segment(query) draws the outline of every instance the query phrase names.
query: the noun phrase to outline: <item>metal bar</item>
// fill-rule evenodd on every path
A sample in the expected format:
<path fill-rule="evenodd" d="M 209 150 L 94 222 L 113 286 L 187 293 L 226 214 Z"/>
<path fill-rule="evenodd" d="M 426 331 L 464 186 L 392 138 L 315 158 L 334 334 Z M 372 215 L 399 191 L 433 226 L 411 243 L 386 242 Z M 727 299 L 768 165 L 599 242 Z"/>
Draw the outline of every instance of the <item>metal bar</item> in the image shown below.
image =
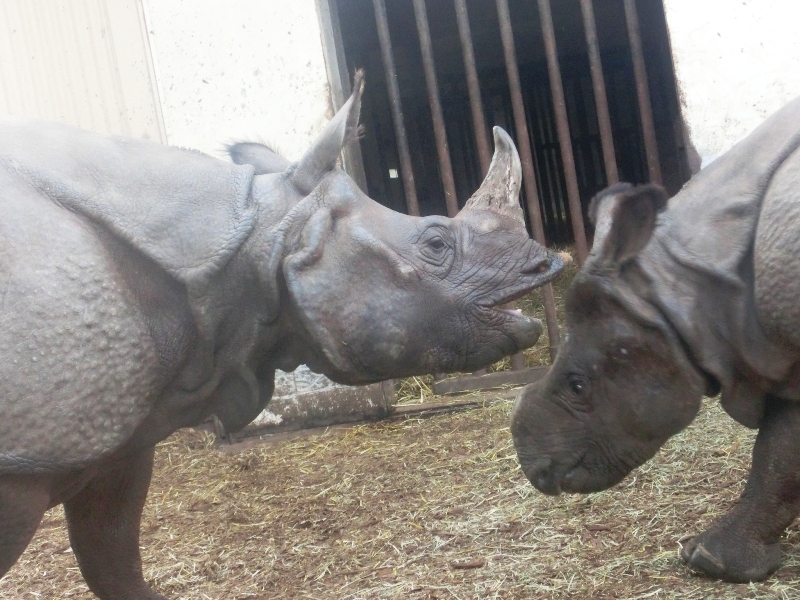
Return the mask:
<path fill-rule="evenodd" d="M 479 160 L 483 178 L 487 175 L 491 161 L 491 148 L 484 113 L 477 71 L 466 0 L 454 0 L 460 41 L 462 50 L 469 95 L 472 116 L 472 120 Z M 524 355 L 520 352 L 510 358 L 511 369 L 515 371 L 526 368 Z M 472 374 L 478 376 L 487 374 L 487 369 L 480 369 Z M 515 308 L 510 303 L 507 308 Z"/>
<path fill-rule="evenodd" d="M 459 212 L 453 173 L 440 98 L 428 21 L 425 0 L 413 0 L 415 14 L 428 93 L 429 101 L 432 117 L 441 177 L 444 189 L 447 212 L 449 217 L 453 217 Z"/>
<path fill-rule="evenodd" d="M 624 6 L 629 40 L 633 64 L 637 95 L 642 126 L 649 177 L 651 182 L 661 184 L 662 178 L 648 83 L 647 73 L 644 58 L 639 21 L 635 0 L 624 0 Z"/>
<path fill-rule="evenodd" d="M 507 0 L 496 0 L 506 67 L 510 91 L 518 145 L 523 174 L 523 182 L 534 238 L 539 243 L 543 245 L 546 243 L 533 164 L 531 148 L 523 102 L 513 34 Z M 542 289 L 550 347 L 551 360 L 555 358 L 559 342 L 559 335 L 554 296 L 551 284 L 546 284 Z"/>
<path fill-rule="evenodd" d="M 318 14 L 322 36 L 322 42 L 327 74 L 331 89 L 331 93 L 334 109 L 338 110 L 346 101 L 351 93 L 350 75 L 346 66 L 338 9 L 337 0 L 317 0 Z M 360 141 L 356 140 L 345 146 L 342 152 L 345 171 L 350 175 L 364 193 L 368 193 Z"/>
<path fill-rule="evenodd" d="M 594 92 L 594 97 L 608 186 L 619 182 L 618 169 L 615 156 L 615 152 L 603 71 L 595 20 L 592 0 L 580 0 Z"/>
<path fill-rule="evenodd" d="M 574 156 L 571 139 L 555 36 L 551 10 L 550 0 L 538 0 L 539 10 L 544 42 L 558 135 L 567 190 L 568 201 L 577 257 L 579 266 L 584 263 L 588 255 L 588 250 Z"/>
<path fill-rule="evenodd" d="M 472 118 L 482 176 L 485 177 L 488 171 L 491 159 L 491 151 L 488 130 L 486 125 L 478 77 L 467 9 L 466 0 L 454 0 L 460 39 L 468 87 Z"/>
<path fill-rule="evenodd" d="M 375 15 L 391 108 L 403 184 L 408 215 L 419 216 L 419 207 L 404 120 L 401 101 L 388 24 L 386 9 L 384 0 L 373 0 Z"/>

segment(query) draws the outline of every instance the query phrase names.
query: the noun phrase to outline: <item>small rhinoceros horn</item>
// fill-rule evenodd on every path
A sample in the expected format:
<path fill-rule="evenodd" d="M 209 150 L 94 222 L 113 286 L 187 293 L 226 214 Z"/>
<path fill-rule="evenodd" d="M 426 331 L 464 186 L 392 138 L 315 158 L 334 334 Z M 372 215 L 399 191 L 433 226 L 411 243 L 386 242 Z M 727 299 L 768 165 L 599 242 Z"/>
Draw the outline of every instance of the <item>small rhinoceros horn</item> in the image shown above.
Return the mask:
<path fill-rule="evenodd" d="M 493 127 L 495 150 L 488 172 L 480 187 L 467 202 L 463 210 L 486 210 L 515 220 L 524 227 L 524 216 L 519 201 L 519 194 L 522 176 L 519 156 L 511 137 L 501 127 Z"/>
<path fill-rule="evenodd" d="M 314 189 L 325 174 L 335 168 L 337 160 L 345 144 L 358 136 L 358 123 L 361 97 L 364 87 L 364 72 L 360 70 L 355 73 L 352 95 L 328 123 L 310 148 L 298 162 L 291 176 L 291 180 L 297 189 L 306 195 Z"/>

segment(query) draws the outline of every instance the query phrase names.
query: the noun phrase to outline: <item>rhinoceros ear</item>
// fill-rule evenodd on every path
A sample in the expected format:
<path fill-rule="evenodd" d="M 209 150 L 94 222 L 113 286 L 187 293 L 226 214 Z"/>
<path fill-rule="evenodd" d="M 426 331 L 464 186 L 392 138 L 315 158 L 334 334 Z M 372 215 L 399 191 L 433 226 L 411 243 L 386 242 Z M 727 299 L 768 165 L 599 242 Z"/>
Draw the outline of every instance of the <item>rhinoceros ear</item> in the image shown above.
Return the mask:
<path fill-rule="evenodd" d="M 668 198 L 664 189 L 658 185 L 648 184 L 634 187 L 629 184 L 618 184 L 596 196 L 592 201 L 589 208 L 589 215 L 596 228 L 592 253 L 600 257 L 605 262 L 620 264 L 624 263 L 636 256 L 647 244 L 654 230 L 658 213 L 665 208 Z"/>
<path fill-rule="evenodd" d="M 254 166 L 256 175 L 280 173 L 286 170 L 291 164 L 288 160 L 277 153 L 264 144 L 253 142 L 237 142 L 227 146 L 228 153 L 234 163 L 241 165 L 248 164 Z"/>
<path fill-rule="evenodd" d="M 304 194 L 310 193 L 317 185 L 322 177 L 328 172 L 334 169 L 338 158 L 344 145 L 358 136 L 358 122 L 361 97 L 364 86 L 364 80 L 363 71 L 358 70 L 355 75 L 352 95 L 325 127 L 311 147 L 298 162 L 291 176 L 291 180 L 297 189 Z"/>
<path fill-rule="evenodd" d="M 514 219 L 524 228 L 524 216 L 519 200 L 519 194 L 522 176 L 520 160 L 517 150 L 510 136 L 502 128 L 495 126 L 493 130 L 495 147 L 493 158 L 486 176 L 480 187 L 468 200 L 462 212 L 473 210 L 487 210 Z"/>

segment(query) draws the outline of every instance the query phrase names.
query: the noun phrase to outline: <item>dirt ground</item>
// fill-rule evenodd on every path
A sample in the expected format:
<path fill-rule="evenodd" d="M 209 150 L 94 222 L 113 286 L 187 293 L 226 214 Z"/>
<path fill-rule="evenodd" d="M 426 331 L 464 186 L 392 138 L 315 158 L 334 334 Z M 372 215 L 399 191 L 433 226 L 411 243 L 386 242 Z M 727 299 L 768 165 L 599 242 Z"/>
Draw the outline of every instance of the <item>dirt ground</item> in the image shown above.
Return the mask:
<path fill-rule="evenodd" d="M 784 540 L 784 566 L 766 584 L 726 585 L 694 574 L 677 559 L 680 538 L 699 530 L 734 504 L 746 474 L 753 434 L 731 422 L 711 400 L 691 428 L 671 441 L 650 464 L 634 472 L 616 489 L 591 496 L 546 497 L 536 492 L 519 471 L 508 428 L 509 400 L 482 409 L 419 420 L 370 424 L 263 445 L 233 454 L 218 451 L 207 433 L 183 430 L 158 446 L 155 476 L 143 520 L 141 543 L 147 580 L 171 599 L 255 600 L 278 599 L 384 599 L 677 598 L 800 598 L 800 532 L 792 528 Z M 24 556 L 0 583 L 0 597 L 8 599 L 92 599 L 79 574 L 65 534 L 61 510 L 51 510 Z"/>

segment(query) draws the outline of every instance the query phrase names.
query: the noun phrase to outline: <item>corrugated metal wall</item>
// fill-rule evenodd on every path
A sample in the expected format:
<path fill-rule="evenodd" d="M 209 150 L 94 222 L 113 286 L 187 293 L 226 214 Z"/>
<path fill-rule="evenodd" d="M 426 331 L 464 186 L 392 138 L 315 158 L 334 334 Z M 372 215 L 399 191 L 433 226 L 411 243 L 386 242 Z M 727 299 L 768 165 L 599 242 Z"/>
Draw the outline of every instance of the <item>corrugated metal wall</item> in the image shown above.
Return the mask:
<path fill-rule="evenodd" d="M 0 113 L 27 116 L 69 123 L 101 133 L 114 133 L 166 142 L 147 35 L 142 0 L 0 0 Z"/>

